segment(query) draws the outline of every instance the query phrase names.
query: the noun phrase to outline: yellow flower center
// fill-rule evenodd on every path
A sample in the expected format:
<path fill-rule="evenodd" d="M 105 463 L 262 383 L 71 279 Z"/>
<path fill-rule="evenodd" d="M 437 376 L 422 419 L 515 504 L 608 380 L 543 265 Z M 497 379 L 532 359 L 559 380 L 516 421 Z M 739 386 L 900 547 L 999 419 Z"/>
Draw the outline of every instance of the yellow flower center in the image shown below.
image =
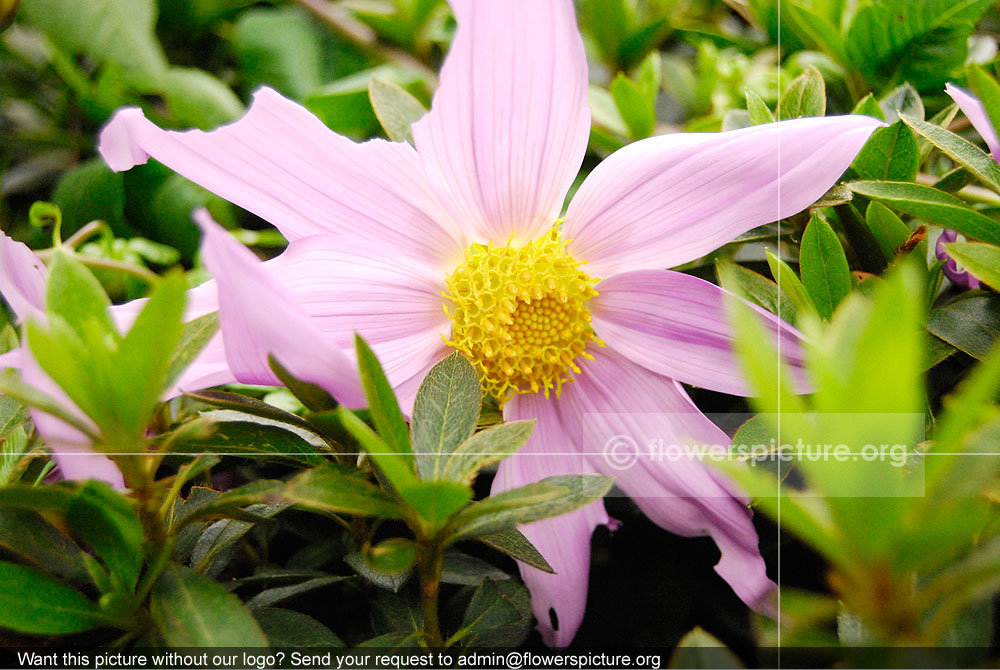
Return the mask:
<path fill-rule="evenodd" d="M 502 403 L 515 393 L 559 392 L 562 384 L 573 379 L 568 371 L 581 372 L 575 361 L 576 357 L 593 358 L 586 350 L 588 342 L 604 345 L 593 333 L 587 301 L 596 295 L 596 280 L 581 270 L 581 263 L 567 253 L 556 227 L 522 247 L 473 244 L 467 251 L 465 261 L 446 278 L 448 292 L 443 295 L 452 303 L 444 307 L 453 321 L 451 336 L 446 342 L 463 353 L 477 370 L 485 390 Z"/>

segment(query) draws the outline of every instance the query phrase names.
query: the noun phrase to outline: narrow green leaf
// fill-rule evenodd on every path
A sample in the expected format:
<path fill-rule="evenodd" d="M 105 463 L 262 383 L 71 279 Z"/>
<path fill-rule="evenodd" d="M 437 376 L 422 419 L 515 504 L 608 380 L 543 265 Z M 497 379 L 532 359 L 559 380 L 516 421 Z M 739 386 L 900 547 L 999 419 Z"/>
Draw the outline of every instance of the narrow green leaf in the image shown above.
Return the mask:
<path fill-rule="evenodd" d="M 944 244 L 948 254 L 978 279 L 996 290 L 1000 290 L 1000 248 L 980 243 L 956 243 Z"/>
<path fill-rule="evenodd" d="M 765 249 L 767 260 L 771 273 L 781 290 L 785 294 L 795 307 L 796 315 L 817 314 L 816 309 L 812 301 L 799 278 L 788 264 L 774 254 L 770 249 Z"/>
<path fill-rule="evenodd" d="M 294 425 L 229 410 L 217 410 L 202 413 L 198 418 L 188 422 L 168 435 L 162 443 L 163 450 L 173 453 L 204 453 L 231 454 L 271 461 L 295 462 L 311 466 L 322 465 L 325 461 L 321 451 L 327 451 L 326 445 L 321 438 Z"/>
<path fill-rule="evenodd" d="M 6 507 L 0 514 L 0 547 L 32 563 L 34 567 L 74 580 L 85 580 L 89 577 L 80 548 L 35 510 L 21 509 Z"/>
<path fill-rule="evenodd" d="M 228 592 L 222 585 L 207 577 L 186 567 L 171 564 L 164 571 L 153 587 L 150 605 L 150 615 L 165 643 L 172 647 L 214 647 L 267 648 L 268 641 L 257 622 L 236 596 Z"/>
<path fill-rule="evenodd" d="M 825 115 L 826 107 L 826 99 L 825 84 L 821 74 L 815 67 L 810 65 L 795 79 L 791 82 L 779 100 L 778 109 L 778 119 L 782 120 L 806 117 L 821 117 Z"/>
<path fill-rule="evenodd" d="M 363 421 L 348 409 L 342 407 L 337 410 L 337 414 L 346 430 L 353 436 L 376 464 L 392 486 L 397 490 L 416 481 L 416 475 L 413 469 L 411 461 L 392 450 L 386 442 L 382 439 Z"/>
<path fill-rule="evenodd" d="M 309 431 L 315 430 L 312 425 L 296 415 L 251 397 L 240 394 L 223 391 L 209 390 L 186 393 L 187 397 L 214 407 L 232 410 L 266 418 L 277 422 L 291 425 Z"/>
<path fill-rule="evenodd" d="M 96 604 L 74 589 L 32 568 L 11 563 L 0 561 L 0 582 L 4 585 L 0 592 L 0 627 L 24 633 L 45 635 L 78 633 L 110 625 Z"/>
<path fill-rule="evenodd" d="M 182 327 L 179 342 L 170 356 L 165 377 L 164 385 L 169 386 L 174 383 L 181 374 L 197 357 L 219 330 L 219 319 L 217 311 L 196 318 L 186 323 Z"/>
<path fill-rule="evenodd" d="M 308 410 L 315 412 L 322 412 L 336 408 L 338 404 L 328 391 L 316 384 L 299 379 L 290 373 L 270 352 L 268 356 L 269 367 L 275 375 L 294 397 L 300 401 Z"/>
<path fill-rule="evenodd" d="M 396 454 L 411 454 L 412 450 L 409 440 L 409 433 L 407 425 L 383 370 L 374 353 L 365 341 L 358 335 L 355 340 L 362 385 L 365 391 L 372 417 L 379 435 Z"/>
<path fill-rule="evenodd" d="M 445 464 L 459 445 L 472 436 L 479 417 L 482 394 L 482 388 L 476 371 L 462 354 L 455 352 L 433 367 L 421 384 L 414 402 L 412 429 L 413 433 L 413 446 L 417 467 L 421 477 L 427 480 L 442 479 Z"/>
<path fill-rule="evenodd" d="M 994 245 L 1000 245 L 1000 223 L 968 207 L 959 199 L 951 195 L 920 184 L 897 182 L 858 181 L 846 184 L 851 190 L 900 211 Z"/>
<path fill-rule="evenodd" d="M 963 138 L 932 123 L 927 122 L 902 114 L 900 118 L 906 124 L 940 150 L 968 170 L 987 186 L 1000 193 L 1000 167 L 990 156 L 974 145 Z"/>
<path fill-rule="evenodd" d="M 551 567 L 534 545 L 519 531 L 515 529 L 510 529 L 486 535 L 476 538 L 482 543 L 526 564 L 548 573 L 554 574 L 555 570 Z"/>
<path fill-rule="evenodd" d="M 829 320 L 837 306 L 851 291 L 851 276 L 845 253 L 836 234 L 830 226 L 818 213 L 814 213 L 803 234 L 800 250 L 800 269 L 803 284 L 818 312 L 824 319 Z"/>
<path fill-rule="evenodd" d="M 762 97 L 749 88 L 745 88 L 745 94 L 747 107 L 752 125 L 758 125 L 774 122 L 774 116 Z"/>
<path fill-rule="evenodd" d="M 617 108 L 629 131 L 629 136 L 633 141 L 649 137 L 654 130 L 656 121 L 655 108 L 646 96 L 641 86 L 623 74 L 619 73 L 609 87 Z"/>
<path fill-rule="evenodd" d="M 392 141 L 413 143 L 412 124 L 424 116 L 426 110 L 416 98 L 400 86 L 396 84 L 374 76 L 369 81 L 368 93 L 375 114 L 387 135 Z"/>
<path fill-rule="evenodd" d="M 448 458 L 443 467 L 442 479 L 470 484 L 483 466 L 503 459 L 515 452 L 528 441 L 533 431 L 535 420 L 504 422 L 503 423 L 478 432 L 460 445 Z"/>
<path fill-rule="evenodd" d="M 302 508 L 329 515 L 347 514 L 395 519 L 403 518 L 404 510 L 396 500 L 388 493 L 355 474 L 347 474 L 337 466 L 326 466 L 303 472 L 292 479 L 282 493 L 283 498 Z"/>
<path fill-rule="evenodd" d="M 337 575 L 318 577 L 293 584 L 265 589 L 246 602 L 248 608 L 255 609 L 268 607 L 281 603 L 299 595 L 351 579 L 350 577 Z"/>
<path fill-rule="evenodd" d="M 720 285 L 729 291 L 773 313 L 790 322 L 795 322 L 796 316 L 796 311 L 793 305 L 780 290 L 776 283 L 757 273 L 731 261 L 723 259 L 716 259 L 716 269 Z"/>
<path fill-rule="evenodd" d="M 871 202 L 866 211 L 866 224 L 878 243 L 887 262 L 892 262 L 895 258 L 895 251 L 909 239 L 910 231 L 897 215 L 879 202 Z"/>
<path fill-rule="evenodd" d="M 872 135 L 852 163 L 852 167 L 862 179 L 871 180 L 904 181 L 914 181 L 919 168 L 919 152 L 916 140 L 909 128 L 899 121 L 888 127 L 878 128 Z"/>
<path fill-rule="evenodd" d="M 47 394 L 25 383 L 13 371 L 0 372 L 0 393 L 10 397 L 25 405 L 36 408 L 59 419 L 75 428 L 93 440 L 97 439 L 92 426 L 89 426 Z"/>

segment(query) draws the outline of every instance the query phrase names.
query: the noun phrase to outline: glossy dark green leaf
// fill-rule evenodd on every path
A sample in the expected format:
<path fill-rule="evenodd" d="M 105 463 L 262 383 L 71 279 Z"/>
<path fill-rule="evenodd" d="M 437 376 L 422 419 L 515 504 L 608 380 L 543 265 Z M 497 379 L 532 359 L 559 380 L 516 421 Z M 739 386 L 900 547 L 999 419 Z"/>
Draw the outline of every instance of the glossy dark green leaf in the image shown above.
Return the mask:
<path fill-rule="evenodd" d="M 4 586 L 0 591 L 0 627 L 28 634 L 57 634 L 78 633 L 109 625 L 109 621 L 101 612 L 98 605 L 67 585 L 32 568 L 7 562 L 0 561 L 0 581 Z"/>
<path fill-rule="evenodd" d="M 300 595 L 341 582 L 352 578 L 339 575 L 332 575 L 310 579 L 293 584 L 265 589 L 246 602 L 246 606 L 252 609 L 265 608 L 283 602 Z"/>
<path fill-rule="evenodd" d="M 309 647 L 340 648 L 346 646 L 342 640 L 327 627 L 312 617 L 296 611 L 274 607 L 267 607 L 254 610 L 252 614 L 268 639 L 272 647 Z"/>
<path fill-rule="evenodd" d="M 794 304 L 796 316 L 811 313 L 816 313 L 816 309 L 812 302 L 801 281 L 792 268 L 784 261 L 775 255 L 770 249 L 765 249 L 766 255 L 771 273 L 782 292 Z"/>
<path fill-rule="evenodd" d="M 804 232 L 800 248 L 800 269 L 803 284 L 818 312 L 823 318 L 829 320 L 837 306 L 851 291 L 851 274 L 844 251 L 836 234 L 827 222 L 818 214 L 814 214 Z"/>
<path fill-rule="evenodd" d="M 413 449 L 419 474 L 425 480 L 449 478 L 445 476 L 445 466 L 454 451 L 473 434 L 479 417 L 482 395 L 482 389 L 476 371 L 462 354 L 455 352 L 433 367 L 421 384 L 414 402 L 412 427 L 413 437 Z"/>
<path fill-rule="evenodd" d="M 308 431 L 314 430 L 311 424 L 298 416 L 252 397 L 230 392 L 213 390 L 202 390 L 204 391 L 189 392 L 185 396 L 214 407 L 241 412 L 289 425 Z"/>
<path fill-rule="evenodd" d="M 88 573 L 84 563 L 80 548 L 35 510 L 7 508 L 0 511 L 0 547 L 20 557 L 39 569 L 75 580 L 87 579 Z"/>
<path fill-rule="evenodd" d="M 268 354 L 269 366 L 273 373 L 295 398 L 301 402 L 303 406 L 314 412 L 322 412 L 334 409 L 338 406 L 337 402 L 327 390 L 316 384 L 299 379 L 284 368 L 273 354 Z"/>
<path fill-rule="evenodd" d="M 389 573 L 378 570 L 369 564 L 361 552 L 355 552 L 344 557 L 344 561 L 360 575 L 372 583 L 381 588 L 394 593 L 398 592 L 407 582 L 414 573 L 413 569 L 406 569 L 401 572 Z"/>
<path fill-rule="evenodd" d="M 142 524 L 130 501 L 103 482 L 91 480 L 81 486 L 67 507 L 66 519 L 76 535 L 89 545 L 108 568 L 118 589 L 128 592 L 135 588 L 144 559 L 143 543 L 145 538 Z"/>
<path fill-rule="evenodd" d="M 230 454 L 266 460 L 291 461 L 313 466 L 325 463 L 322 454 L 326 446 L 320 438 L 293 425 L 230 410 L 204 412 L 201 416 L 174 433 L 166 448 L 173 453 L 205 453 Z"/>
<path fill-rule="evenodd" d="M 967 293 L 932 311 L 928 316 L 927 329 L 933 334 L 971 356 L 980 360 L 984 359 L 1000 335 L 1000 295 L 990 292 L 976 291 Z"/>
<path fill-rule="evenodd" d="M 871 202 L 866 211 L 866 224 L 878 243 L 886 260 L 891 263 L 895 258 L 895 251 L 906 242 L 910 234 L 909 228 L 901 221 L 899 217 L 886 207 L 878 202 Z"/>
<path fill-rule="evenodd" d="M 462 640 L 464 645 L 472 647 L 490 646 L 501 647 L 514 647 L 522 643 L 530 629 L 532 619 L 529 595 L 523 585 L 514 580 L 496 581 L 487 579 L 475 592 L 463 618 L 462 626 L 456 636 Z"/>
<path fill-rule="evenodd" d="M 790 322 L 795 322 L 796 316 L 796 311 L 794 306 L 781 291 L 776 283 L 757 273 L 733 262 L 721 259 L 716 261 L 716 270 L 722 287 L 749 301 Z"/>
<path fill-rule="evenodd" d="M 455 551 L 449 551 L 444 558 L 441 576 L 441 582 L 455 584 L 477 586 L 487 579 L 498 580 L 507 580 L 510 576 L 487 562 L 470 555 Z"/>
<path fill-rule="evenodd" d="M 916 183 L 860 181 L 847 184 L 851 190 L 897 210 L 956 231 L 973 238 L 996 245 L 1000 245 L 1000 223 L 968 207 L 955 196 Z"/>
<path fill-rule="evenodd" d="M 150 602 L 150 614 L 166 645 L 178 647 L 217 647 L 264 648 L 268 646 L 268 640 L 252 615 L 236 597 L 215 581 L 188 568 L 172 564 L 167 567 L 154 585 Z"/>

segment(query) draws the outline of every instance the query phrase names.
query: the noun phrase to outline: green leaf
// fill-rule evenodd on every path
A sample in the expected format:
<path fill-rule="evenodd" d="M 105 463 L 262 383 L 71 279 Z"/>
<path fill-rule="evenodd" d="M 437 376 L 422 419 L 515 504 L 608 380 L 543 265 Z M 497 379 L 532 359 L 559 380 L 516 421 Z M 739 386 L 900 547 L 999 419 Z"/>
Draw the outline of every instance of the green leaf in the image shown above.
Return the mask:
<path fill-rule="evenodd" d="M 473 647 L 516 647 L 524 641 L 530 629 L 532 619 L 529 596 L 526 589 L 518 582 L 513 580 L 499 581 L 488 579 L 476 590 L 465 613 L 461 628 L 452 639 L 463 639 L 466 646 Z"/>
<path fill-rule="evenodd" d="M 326 466 L 304 472 L 292 479 L 282 494 L 283 498 L 302 508 L 329 515 L 348 514 L 386 518 L 403 518 L 404 512 L 398 502 L 386 492 L 357 475 L 347 474 L 336 466 Z"/>
<path fill-rule="evenodd" d="M 268 640 L 252 615 L 236 597 L 215 581 L 188 568 L 171 564 L 164 571 L 154 585 L 150 602 L 150 615 L 165 643 L 173 647 L 218 647 L 263 648 L 268 646 Z"/>
<path fill-rule="evenodd" d="M 974 93 L 982 103 L 994 128 L 1000 128 L 1000 84 L 977 65 L 973 65 L 968 68 L 968 76 L 970 85 Z"/>
<path fill-rule="evenodd" d="M 906 0 L 882 0 L 861 6 L 847 30 L 847 51 L 850 61 L 870 80 L 880 83 L 908 80 L 921 90 L 938 88 L 962 68 L 967 54 L 967 40 L 979 18 L 993 5 L 992 0 L 923 0 L 917 3 Z"/>
<path fill-rule="evenodd" d="M 135 588 L 143 562 L 144 552 L 143 548 L 144 534 L 142 524 L 130 501 L 105 483 L 90 479 L 82 485 L 70 502 L 66 512 L 66 519 L 78 537 L 90 546 L 108 568 L 118 590 L 129 593 Z"/>
<path fill-rule="evenodd" d="M 943 306 L 933 310 L 928 316 L 927 329 L 933 334 L 971 356 L 981 360 L 985 358 L 1000 336 L 1000 295 L 991 292 L 975 291 L 962 295 Z"/>
<path fill-rule="evenodd" d="M 774 116 L 761 96 L 748 87 L 745 92 L 747 107 L 750 116 L 751 124 L 758 125 L 774 122 Z"/>
<path fill-rule="evenodd" d="M 203 315 L 183 324 L 177 345 L 170 356 L 164 382 L 165 387 L 172 385 L 186 368 L 193 362 L 218 331 L 219 327 L 218 311 Z"/>
<path fill-rule="evenodd" d="M 375 114 L 390 140 L 398 142 L 406 141 L 413 144 L 412 125 L 426 114 L 426 110 L 416 98 L 399 85 L 373 76 L 369 82 L 369 97 Z"/>
<path fill-rule="evenodd" d="M 1000 223 L 967 207 L 961 200 L 949 194 L 916 183 L 860 181 L 848 183 L 847 186 L 854 192 L 880 202 L 897 210 L 956 231 L 972 238 L 976 238 L 994 245 L 1000 245 Z"/>
<path fill-rule="evenodd" d="M 303 10 L 292 6 L 277 8 L 253 8 L 241 13 L 232 33 L 232 48 L 240 62 L 244 90 L 250 91 L 267 84 L 292 99 L 301 99 L 317 91 L 322 83 L 322 52 L 319 35 L 314 23 Z"/>
<path fill-rule="evenodd" d="M 817 314 L 816 309 L 812 301 L 799 278 L 788 264 L 773 253 L 770 249 L 765 249 L 767 260 L 771 273 L 781 290 L 794 305 L 796 316 L 810 313 Z"/>
<path fill-rule="evenodd" d="M 888 127 L 878 128 L 872 135 L 852 163 L 852 167 L 862 179 L 871 180 L 906 181 L 914 181 L 919 169 L 919 152 L 916 140 L 909 128 L 898 121 Z"/>
<path fill-rule="evenodd" d="M 108 310 L 110 302 L 101 285 L 89 270 L 82 264 L 60 251 L 55 254 L 49 268 L 49 275 L 46 292 L 46 305 L 49 313 L 62 317 L 81 339 L 86 340 L 90 329 L 97 328 L 102 335 L 113 335 L 117 339 L 117 330 L 112 321 Z"/>
<path fill-rule="evenodd" d="M 213 577 L 218 575 L 231 561 L 239 542 L 254 528 L 255 524 L 275 516 L 291 505 L 288 501 L 272 505 L 256 504 L 247 506 L 240 515 L 244 520 L 226 518 L 211 524 L 201 533 L 190 552 L 190 562 L 199 572 Z"/>
<path fill-rule="evenodd" d="M 956 243 L 944 244 L 948 254 L 967 270 L 972 273 L 975 277 L 996 290 L 1000 290 L 1000 248 L 994 246 L 978 243 Z"/>
<path fill-rule="evenodd" d="M 468 485 L 449 481 L 416 481 L 399 487 L 398 491 L 401 498 L 418 513 L 421 518 L 433 527 L 437 527 L 465 506 L 472 497 L 472 490 Z"/>
<path fill-rule="evenodd" d="M 479 541 L 515 559 L 545 572 L 554 574 L 555 570 L 551 567 L 541 554 L 521 532 L 515 529 L 509 529 L 478 537 Z"/>
<path fill-rule="evenodd" d="M 910 230 L 893 212 L 883 205 L 877 202 L 871 202 L 867 208 L 865 217 L 867 226 L 878 243 L 887 262 L 892 262 L 895 258 L 895 251 L 910 238 Z"/>
<path fill-rule="evenodd" d="M 300 401 L 305 407 L 314 412 L 322 412 L 336 408 L 338 404 L 328 391 L 316 384 L 299 379 L 286 370 L 270 352 L 268 356 L 269 367 L 275 375 L 294 397 Z"/>
<path fill-rule="evenodd" d="M 974 145 L 963 138 L 932 123 L 927 122 L 901 114 L 902 121 L 940 150 L 973 174 L 987 186 L 1000 193 L 1000 167 L 990 156 Z"/>
<path fill-rule="evenodd" d="M 526 420 L 503 423 L 480 431 L 462 443 L 448 458 L 443 467 L 442 479 L 470 484 L 483 466 L 501 460 L 514 453 L 529 440 L 534 428 L 535 420 Z"/>
<path fill-rule="evenodd" d="M 76 483 L 59 482 L 55 484 L 43 486 L 35 486 L 23 484 L 13 484 L 0 487 L 0 509 L 21 509 L 65 513 L 74 497 L 79 487 Z"/>
<path fill-rule="evenodd" d="M 727 290 L 773 313 L 790 322 L 796 322 L 796 311 L 794 306 L 780 290 L 776 283 L 757 273 L 731 261 L 723 259 L 716 259 L 716 269 L 720 285 Z"/>
<path fill-rule="evenodd" d="M 131 236 L 137 233 L 127 222 L 124 215 L 125 193 L 123 176 L 110 170 L 102 159 L 95 158 L 83 162 L 64 174 L 57 185 L 52 197 L 62 214 L 62 234 L 64 238 L 75 232 L 91 221 L 98 220 L 104 221 L 117 236 Z"/>
<path fill-rule="evenodd" d="M 538 482 L 504 492 L 472 504 L 459 514 L 452 523 L 460 539 L 477 537 L 515 528 L 521 524 L 561 515 L 582 507 L 604 496 L 614 483 L 612 478 L 596 475 L 561 475 L 546 478 Z"/>
<path fill-rule="evenodd" d="M 130 329 L 120 343 L 112 372 L 115 396 L 107 401 L 116 403 L 126 429 L 137 437 L 141 436 L 164 389 L 171 358 L 180 340 L 182 329 L 181 321 L 185 307 L 187 283 L 182 273 L 176 272 L 165 276 L 156 287 Z"/>
<path fill-rule="evenodd" d="M 357 415 L 342 406 L 335 412 L 345 429 L 356 439 L 358 443 L 371 458 L 391 485 L 398 490 L 405 486 L 415 483 L 417 479 L 410 460 L 392 450 L 388 444 L 382 439 L 363 421 Z"/>
<path fill-rule="evenodd" d="M 197 68 L 179 67 L 171 67 L 159 76 L 156 89 L 166 101 L 169 111 L 179 125 L 195 127 L 204 130 L 211 130 L 218 126 L 232 121 L 242 114 L 244 110 L 242 103 L 232 90 L 221 80 L 209 73 Z"/>
<path fill-rule="evenodd" d="M 894 123 L 900 119 L 899 112 L 921 119 L 925 119 L 925 109 L 919 92 L 908 83 L 904 83 L 888 93 L 880 100 L 879 105 L 883 113 L 884 119 L 887 123 Z"/>
<path fill-rule="evenodd" d="M 326 587 L 332 584 L 343 582 L 351 579 L 350 577 L 339 575 L 318 577 L 293 584 L 266 589 L 262 591 L 246 602 L 246 606 L 252 609 L 265 608 L 285 601 L 305 593 Z"/>
<path fill-rule="evenodd" d="M 372 350 L 360 336 L 356 334 L 355 341 L 362 385 L 365 391 L 373 421 L 380 437 L 397 454 L 408 455 L 412 453 L 408 428 L 391 387 L 380 364 Z"/>
<path fill-rule="evenodd" d="M 364 556 L 360 553 L 352 553 L 344 557 L 344 561 L 360 575 L 377 586 L 388 591 L 397 592 L 409 579 L 413 572 L 412 568 L 399 573 L 387 573 L 377 570 L 367 563 Z"/>
<path fill-rule="evenodd" d="M 180 506 L 176 515 L 171 521 L 170 529 L 174 531 L 191 522 L 218 516 L 239 517 L 241 509 L 250 505 L 273 504 L 280 499 L 285 483 L 277 480 L 258 479 L 236 488 L 220 492 L 202 487 L 192 487 L 188 499 Z M 258 516 L 253 520 L 259 520 Z"/>
<path fill-rule="evenodd" d="M 800 269 L 803 284 L 818 312 L 824 319 L 829 320 L 837 306 L 851 292 L 851 274 L 844 251 L 836 234 L 830 226 L 818 213 L 814 213 L 803 234 L 800 250 Z"/>
<path fill-rule="evenodd" d="M 110 61 L 127 70 L 150 76 L 163 72 L 167 66 L 166 59 L 153 33 L 156 20 L 156 8 L 152 0 L 93 0 L 84 4 L 71 0 L 21 0 L 21 15 L 40 29 L 61 48 L 74 54 L 86 54 L 100 63 Z"/>
<path fill-rule="evenodd" d="M 845 65 L 849 61 L 846 51 L 845 42 L 840 32 L 828 18 L 799 4 L 779 0 L 780 6 L 787 12 L 786 16 L 792 20 L 792 28 L 799 34 L 804 35 L 804 39 L 811 41 L 832 57 L 838 64 Z"/>
<path fill-rule="evenodd" d="M 249 414 L 296 427 L 308 431 L 313 431 L 314 427 L 308 422 L 296 415 L 269 404 L 245 395 L 223 391 L 205 390 L 187 393 L 185 397 L 216 407 Z"/>
<path fill-rule="evenodd" d="M 791 83 L 780 98 L 778 106 L 778 119 L 782 120 L 806 117 L 821 117 L 825 115 L 826 105 L 826 99 L 825 84 L 821 74 L 815 67 L 810 65 L 795 79 Z"/>
<path fill-rule="evenodd" d="M 413 435 L 413 448 L 419 474 L 424 480 L 452 479 L 444 475 L 445 466 L 455 450 L 474 433 L 479 416 L 482 398 L 482 388 L 476 371 L 462 354 L 455 352 L 433 367 L 421 383 L 414 402 L 412 427 Z"/>
<path fill-rule="evenodd" d="M 740 669 L 745 667 L 738 657 L 716 638 L 699 627 L 695 627 L 682 638 L 671 656 L 668 668 L 691 668 Z"/>
<path fill-rule="evenodd" d="M 0 512 L 0 547 L 30 562 L 37 568 L 74 580 L 86 580 L 88 576 L 80 548 L 35 510 L 8 508 Z"/>
<path fill-rule="evenodd" d="M 642 86 L 633 81 L 623 74 L 619 73 L 609 87 L 616 106 L 629 131 L 629 136 L 632 141 L 648 137 L 652 134 L 655 128 L 656 119 L 655 106 L 647 97 Z"/>
<path fill-rule="evenodd" d="M 511 577 L 487 562 L 472 556 L 455 551 L 450 551 L 445 554 L 441 575 L 441 581 L 445 583 L 476 586 L 482 583 L 485 579 L 500 580 L 505 580 Z"/>
<path fill-rule="evenodd" d="M 314 466 L 326 462 L 319 449 L 327 447 L 319 437 L 296 426 L 229 410 L 202 412 L 200 417 L 186 424 L 170 435 L 169 441 L 164 444 L 164 450 L 174 453 L 207 453 L 231 454 L 267 460 L 291 461 Z"/>
<path fill-rule="evenodd" d="M 390 538 L 373 546 L 367 545 L 362 552 L 366 562 L 375 570 L 388 574 L 399 574 L 411 568 L 415 563 L 417 556 L 417 548 L 413 541 L 400 538 Z"/>
<path fill-rule="evenodd" d="M 861 101 L 857 103 L 851 113 L 853 114 L 869 116 L 877 119 L 881 121 L 885 121 L 885 115 L 872 93 L 868 93 Z"/>
<path fill-rule="evenodd" d="M 44 574 L 26 566 L 0 561 L 0 581 L 4 586 L 0 591 L 0 627 L 24 633 L 45 635 L 78 633 L 110 625 L 99 609 L 98 605 L 79 592 Z"/>
<path fill-rule="evenodd" d="M 273 648 L 308 647 L 341 648 L 346 646 L 342 640 L 328 628 L 314 618 L 296 611 L 273 607 L 255 609 L 252 613 L 271 644 Z"/>

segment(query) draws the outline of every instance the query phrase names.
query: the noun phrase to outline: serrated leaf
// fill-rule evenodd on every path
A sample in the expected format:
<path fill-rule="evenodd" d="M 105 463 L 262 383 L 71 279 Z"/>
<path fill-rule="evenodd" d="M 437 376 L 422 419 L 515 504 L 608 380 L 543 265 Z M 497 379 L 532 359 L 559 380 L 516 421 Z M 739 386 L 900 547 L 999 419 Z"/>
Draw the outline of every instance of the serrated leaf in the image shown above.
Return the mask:
<path fill-rule="evenodd" d="M 994 245 L 1000 245 L 1000 223 L 967 207 L 959 198 L 923 185 L 913 183 L 860 181 L 846 184 L 851 190 L 900 211 Z"/>
<path fill-rule="evenodd" d="M 260 627 L 238 598 L 212 579 L 185 567 L 171 564 L 167 567 L 153 586 L 150 603 L 150 615 L 165 643 L 173 647 L 214 647 L 267 648 L 268 641 Z"/>
<path fill-rule="evenodd" d="M 825 84 L 821 74 L 815 67 L 810 65 L 797 77 L 791 82 L 779 100 L 778 109 L 778 119 L 782 120 L 806 117 L 821 117 L 825 115 L 826 107 L 826 99 Z"/>
<path fill-rule="evenodd" d="M 814 213 L 803 234 L 800 250 L 800 269 L 803 284 L 818 312 L 824 319 L 829 320 L 837 306 L 851 291 L 851 276 L 845 253 L 836 234 L 830 226 L 818 213 Z"/>
<path fill-rule="evenodd" d="M 426 110 L 417 98 L 395 83 L 373 76 L 369 82 L 368 94 L 375 114 L 390 140 L 398 142 L 406 141 L 413 144 L 412 125 L 426 114 Z"/>
<path fill-rule="evenodd" d="M 472 436 L 479 417 L 482 395 L 482 388 L 476 371 L 462 354 L 455 352 L 433 367 L 421 384 L 414 402 L 412 429 L 413 433 L 413 449 L 419 474 L 424 480 L 453 479 L 444 475 L 445 467 L 456 448 Z"/>

